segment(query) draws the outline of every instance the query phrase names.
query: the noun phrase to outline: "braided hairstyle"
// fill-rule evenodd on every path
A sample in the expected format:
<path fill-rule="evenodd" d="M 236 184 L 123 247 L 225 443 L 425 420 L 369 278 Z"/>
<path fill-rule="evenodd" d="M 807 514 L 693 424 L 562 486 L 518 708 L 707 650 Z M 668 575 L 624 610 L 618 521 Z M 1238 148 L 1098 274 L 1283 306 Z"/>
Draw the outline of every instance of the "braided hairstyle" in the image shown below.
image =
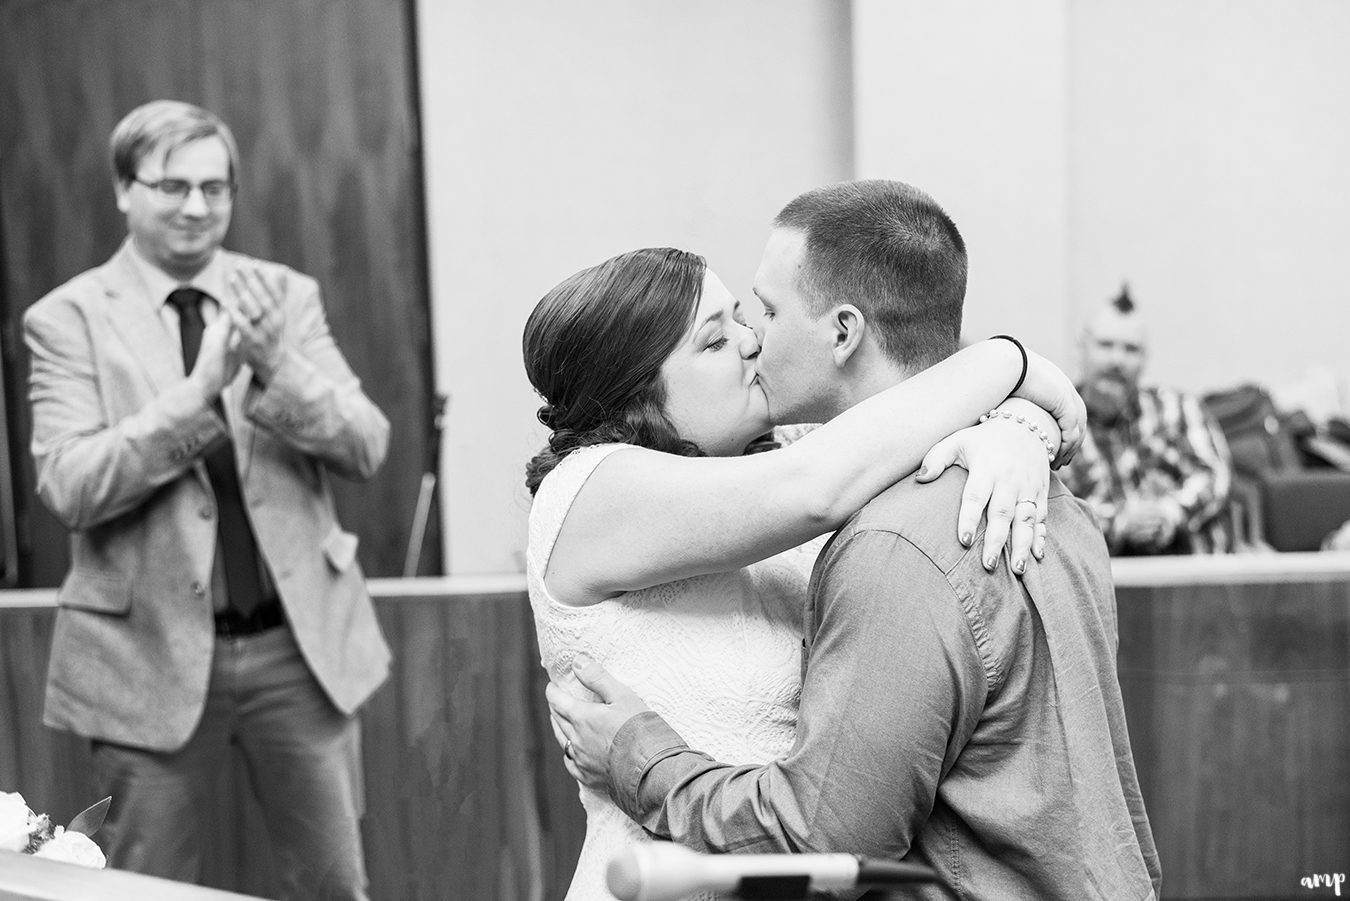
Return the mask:
<path fill-rule="evenodd" d="M 703 455 L 700 447 L 681 438 L 665 411 L 666 392 L 660 369 L 693 325 L 707 269 L 703 256 L 672 248 L 646 248 L 619 255 L 567 278 L 539 301 L 526 323 L 522 342 L 525 367 L 532 386 L 546 403 L 538 411 L 539 420 L 552 431 L 546 447 L 526 464 L 526 485 L 532 496 L 546 475 L 571 452 L 590 445 L 619 442 L 687 456 Z"/>

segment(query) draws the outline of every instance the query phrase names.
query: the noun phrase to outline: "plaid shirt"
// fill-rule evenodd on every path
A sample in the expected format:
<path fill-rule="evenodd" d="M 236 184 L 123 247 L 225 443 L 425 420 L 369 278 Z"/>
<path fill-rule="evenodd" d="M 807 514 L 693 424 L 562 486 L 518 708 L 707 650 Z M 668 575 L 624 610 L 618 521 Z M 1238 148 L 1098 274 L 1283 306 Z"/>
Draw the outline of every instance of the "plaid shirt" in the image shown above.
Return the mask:
<path fill-rule="evenodd" d="M 1092 507 L 1112 555 L 1175 553 L 1206 554 L 1231 552 L 1233 545 L 1232 527 L 1225 514 L 1231 482 L 1229 452 L 1222 433 L 1195 397 L 1165 387 L 1140 388 L 1137 405 L 1110 426 L 1089 418 L 1089 435 L 1072 463 L 1061 475 L 1072 491 Z M 1128 540 L 1122 511 L 1129 498 L 1151 499 L 1166 496 L 1177 501 L 1185 518 L 1168 546 L 1139 545 Z"/>

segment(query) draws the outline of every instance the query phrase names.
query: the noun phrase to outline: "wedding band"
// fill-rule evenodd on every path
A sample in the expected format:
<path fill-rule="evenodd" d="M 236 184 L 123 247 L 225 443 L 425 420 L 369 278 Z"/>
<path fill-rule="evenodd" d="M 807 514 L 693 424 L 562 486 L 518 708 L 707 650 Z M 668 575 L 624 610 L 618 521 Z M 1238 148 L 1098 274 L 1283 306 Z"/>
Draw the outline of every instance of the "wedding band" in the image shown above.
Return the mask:
<path fill-rule="evenodd" d="M 573 747 L 573 743 L 571 740 L 567 740 L 564 747 L 564 756 L 571 760 L 572 757 Z"/>
<path fill-rule="evenodd" d="M 1035 506 L 1039 506 L 1037 500 L 1033 498 L 1026 498 L 1017 500 L 1017 504 L 1030 503 Z"/>

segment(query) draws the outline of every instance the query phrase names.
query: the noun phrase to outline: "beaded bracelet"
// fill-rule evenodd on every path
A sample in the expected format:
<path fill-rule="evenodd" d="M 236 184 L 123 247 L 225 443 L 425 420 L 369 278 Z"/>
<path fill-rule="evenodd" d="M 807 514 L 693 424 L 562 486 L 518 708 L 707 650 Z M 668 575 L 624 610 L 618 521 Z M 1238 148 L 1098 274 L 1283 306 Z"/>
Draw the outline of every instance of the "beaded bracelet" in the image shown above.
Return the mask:
<path fill-rule="evenodd" d="M 978 420 L 982 424 L 997 416 L 1024 424 L 1039 438 L 1046 447 L 1048 459 L 1053 460 L 1055 456 L 1055 451 L 1052 440 L 1041 427 L 1024 416 L 1004 410 L 995 409 L 981 415 Z"/>

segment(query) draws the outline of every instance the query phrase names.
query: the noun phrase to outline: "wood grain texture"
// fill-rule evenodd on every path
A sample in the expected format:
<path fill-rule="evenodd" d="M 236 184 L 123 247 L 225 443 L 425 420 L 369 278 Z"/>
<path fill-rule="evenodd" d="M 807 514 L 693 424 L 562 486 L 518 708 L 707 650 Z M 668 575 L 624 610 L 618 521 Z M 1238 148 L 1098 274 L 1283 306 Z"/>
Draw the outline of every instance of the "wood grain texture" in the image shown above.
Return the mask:
<path fill-rule="evenodd" d="M 1347 871 L 1350 821 L 1350 583 L 1339 581 L 1122 588 L 1118 591 L 1121 631 L 1120 671 L 1135 757 L 1164 869 L 1164 898 L 1303 898 L 1299 878 L 1310 873 Z M 368 805 L 364 833 L 374 897 L 414 899 L 465 897 L 549 901 L 563 896 L 584 832 L 584 815 L 551 736 L 542 697 L 543 682 L 527 600 L 520 592 L 444 597 L 383 591 L 376 608 L 395 653 L 393 675 L 362 712 Z M 40 727 L 39 708 L 54 610 L 0 607 L 0 788 L 17 788 L 59 820 L 67 819 L 95 798 L 84 741 Z M 272 866 L 256 807 L 240 786 L 238 769 L 223 776 L 215 812 L 217 835 L 208 884 L 264 896 L 273 895 Z"/>
<path fill-rule="evenodd" d="M 1300 878 L 1315 872 L 1350 872 L 1350 581 L 1312 583 L 1143 587 L 1117 589 L 1121 634 L 1119 666 L 1134 754 L 1163 866 L 1167 898 L 1261 898 L 1301 896 Z"/>
<path fill-rule="evenodd" d="M 552 735 L 543 698 L 544 673 L 539 664 L 528 600 L 518 594 L 436 598 L 385 598 L 377 602 L 378 617 L 395 652 L 392 677 L 361 712 L 367 809 L 363 830 L 373 898 L 424 901 L 453 897 L 529 901 L 555 901 L 565 893 L 584 833 L 584 813 Z M 95 799 L 86 741 L 40 726 L 40 705 L 54 610 L 0 610 L 0 790 L 21 790 L 32 805 L 63 823 Z M 204 882 L 213 887 L 276 898 L 275 871 L 258 807 L 244 787 L 242 766 L 223 774 L 212 809 Z"/>
<path fill-rule="evenodd" d="M 174 98 L 200 104 L 222 115 L 235 133 L 242 157 L 241 186 L 226 246 L 288 264 L 319 279 L 336 341 L 393 428 L 389 456 L 378 477 L 363 486 L 335 480 L 340 515 L 361 538 L 360 559 L 370 576 L 400 575 L 428 444 L 432 376 L 418 125 L 414 104 L 410 0 L 289 0 L 277 4 L 242 0 L 8 0 L 0 5 L 0 280 L 0 336 L 15 475 L 22 585 L 56 585 L 68 565 L 65 533 L 34 497 L 26 387 L 28 362 L 19 327 L 23 309 L 57 285 L 108 258 L 127 233 L 115 204 L 107 145 L 111 129 L 129 109 L 153 98 Z M 421 572 L 440 572 L 439 517 L 433 512 Z"/>

